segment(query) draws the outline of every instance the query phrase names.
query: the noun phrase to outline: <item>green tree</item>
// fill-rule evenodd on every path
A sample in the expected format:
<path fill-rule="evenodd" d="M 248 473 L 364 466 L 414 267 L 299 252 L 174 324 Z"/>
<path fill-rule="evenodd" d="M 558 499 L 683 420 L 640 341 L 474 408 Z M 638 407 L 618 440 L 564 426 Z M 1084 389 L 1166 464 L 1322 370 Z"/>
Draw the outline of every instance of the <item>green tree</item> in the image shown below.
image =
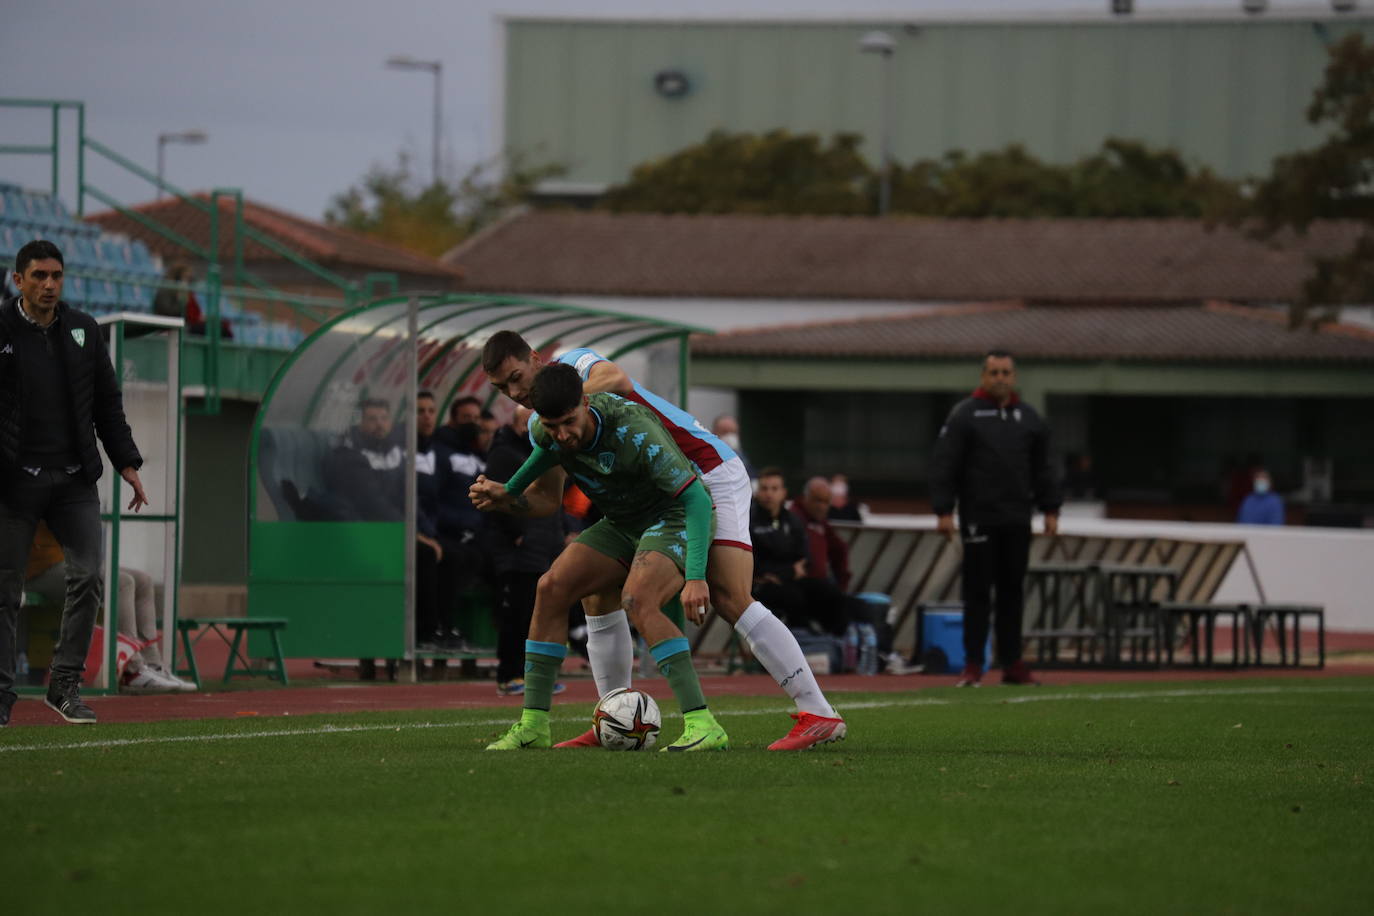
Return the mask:
<path fill-rule="evenodd" d="M 1209 218 L 1244 208 L 1241 184 L 1220 178 L 1207 167 L 1190 168 L 1178 152 L 1171 149 L 1153 149 L 1138 141 L 1109 137 L 1099 152 L 1079 160 L 1071 169 L 1073 215 L 1081 217 L 1132 218 Z"/>
<path fill-rule="evenodd" d="M 1068 165 L 1045 163 L 1018 144 L 972 156 L 957 150 L 935 160 L 921 160 L 894 172 L 894 212 L 954 218 L 1198 218 L 1233 209 L 1242 201 L 1239 184 L 1221 179 L 1206 168 L 1192 169 L 1175 150 L 1151 148 L 1138 141 L 1108 138 L 1099 151 Z"/>
<path fill-rule="evenodd" d="M 628 182 L 609 189 L 599 205 L 620 212 L 701 213 L 857 214 L 871 211 L 869 190 L 874 174 L 856 150 L 862 138 L 854 134 L 837 134 L 826 144 L 816 134 L 794 135 L 780 129 L 761 135 L 715 131 L 703 142 L 635 168 Z"/>
<path fill-rule="evenodd" d="M 1312 149 L 1276 158 L 1270 175 L 1255 187 L 1254 206 L 1263 225 L 1262 235 L 1271 235 L 1285 228 L 1304 233 L 1315 219 L 1344 219 L 1360 221 L 1364 227 L 1353 249 L 1341 256 L 1316 258 L 1314 272 L 1305 285 L 1302 297 L 1292 306 L 1291 323 L 1295 326 L 1335 319 L 1341 304 L 1374 301 L 1374 45 L 1366 43 L 1361 33 L 1354 33 L 1332 46 L 1322 82 L 1317 88 L 1305 116 L 1312 125 L 1328 130 L 1326 141 Z"/>
<path fill-rule="evenodd" d="M 527 202 L 535 185 L 542 180 L 562 174 L 564 169 L 556 164 L 531 164 L 523 157 L 516 155 L 480 163 L 456 181 L 442 180 L 423 186 L 414 176 L 408 155 L 401 153 L 395 166 L 374 165 L 359 183 L 334 197 L 326 211 L 325 220 L 328 224 L 345 228 L 436 257 L 516 206 Z"/>

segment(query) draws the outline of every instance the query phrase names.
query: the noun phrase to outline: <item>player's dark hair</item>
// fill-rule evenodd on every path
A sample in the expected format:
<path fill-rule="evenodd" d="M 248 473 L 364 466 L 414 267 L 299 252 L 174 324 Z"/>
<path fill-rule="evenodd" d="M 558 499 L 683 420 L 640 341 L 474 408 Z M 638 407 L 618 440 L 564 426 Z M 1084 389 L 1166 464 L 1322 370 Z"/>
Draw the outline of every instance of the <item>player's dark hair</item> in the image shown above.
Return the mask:
<path fill-rule="evenodd" d="M 32 262 L 37 260 L 54 259 L 65 267 L 63 256 L 55 244 L 46 240 L 34 240 L 21 247 L 16 255 L 15 270 L 22 276 Z"/>
<path fill-rule="evenodd" d="M 542 367 L 535 375 L 531 393 L 531 402 L 535 411 L 545 417 L 556 418 L 566 415 L 580 404 L 583 394 L 583 384 L 579 372 L 573 367 L 563 363 L 554 363 Z"/>
<path fill-rule="evenodd" d="M 426 389 L 420 389 L 416 396 L 417 400 L 423 399 L 434 400 L 436 399 L 432 390 Z"/>
<path fill-rule="evenodd" d="M 495 373 L 507 359 L 513 357 L 520 361 L 528 359 L 532 351 L 530 347 L 519 333 L 504 329 L 491 336 L 482 349 L 482 369 L 489 374 Z"/>
<path fill-rule="evenodd" d="M 994 348 L 987 351 L 984 355 L 981 363 L 986 366 L 986 361 L 990 358 L 1001 358 L 1014 359 L 1013 354 L 1008 350 L 1001 348 Z"/>
<path fill-rule="evenodd" d="M 391 409 L 389 402 L 381 398 L 366 398 L 360 402 L 360 410 L 364 411 L 371 408 L 380 408 L 384 410 L 389 414 Z"/>
<path fill-rule="evenodd" d="M 757 472 L 756 478 L 760 480 L 769 477 L 775 477 L 782 478 L 785 484 L 786 476 L 781 468 L 776 466 L 767 466 Z"/>

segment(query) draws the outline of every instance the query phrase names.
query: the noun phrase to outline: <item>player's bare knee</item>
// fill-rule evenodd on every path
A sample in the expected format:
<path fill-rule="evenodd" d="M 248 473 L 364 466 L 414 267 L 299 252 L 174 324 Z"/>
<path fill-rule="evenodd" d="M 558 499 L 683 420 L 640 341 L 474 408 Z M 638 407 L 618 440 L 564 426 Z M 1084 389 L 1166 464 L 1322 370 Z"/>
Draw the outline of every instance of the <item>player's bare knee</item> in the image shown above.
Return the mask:
<path fill-rule="evenodd" d="M 621 605 L 625 611 L 631 625 L 642 632 L 646 617 L 654 611 L 658 609 L 649 598 L 638 589 L 627 588 L 621 595 Z"/>
<path fill-rule="evenodd" d="M 754 598 L 746 592 L 742 592 L 737 588 L 722 585 L 710 584 L 710 599 L 712 608 L 730 623 L 736 622 L 752 602 Z"/>
<path fill-rule="evenodd" d="M 555 567 L 543 574 L 537 583 L 536 600 L 536 607 L 561 604 L 564 609 L 580 596 L 571 595 L 566 577 Z"/>

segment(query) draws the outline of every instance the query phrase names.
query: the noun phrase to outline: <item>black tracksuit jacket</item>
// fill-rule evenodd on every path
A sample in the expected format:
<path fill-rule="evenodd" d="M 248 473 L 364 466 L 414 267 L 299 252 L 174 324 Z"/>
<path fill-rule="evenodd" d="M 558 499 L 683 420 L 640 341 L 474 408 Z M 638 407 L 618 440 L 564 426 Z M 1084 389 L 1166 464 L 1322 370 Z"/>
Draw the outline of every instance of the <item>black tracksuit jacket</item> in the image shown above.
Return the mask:
<path fill-rule="evenodd" d="M 1057 512 L 1062 502 L 1058 482 L 1050 462 L 1048 427 L 1033 408 L 1014 397 L 1004 409 L 980 390 L 954 406 L 940 432 L 931 461 L 930 480 L 932 508 L 936 515 L 951 514 L 958 503 L 961 525 L 1028 525 L 1036 508 L 1046 512 Z"/>
<path fill-rule="evenodd" d="M 75 429 L 75 445 L 81 468 L 81 478 L 93 484 L 103 471 L 96 443 L 97 434 L 115 470 L 142 467 L 142 460 L 125 415 L 120 388 L 97 322 L 89 315 L 60 301 L 55 312 L 68 393 Z M 0 305 L 0 470 L 16 469 L 24 439 L 23 420 L 26 383 L 21 348 L 32 341 L 32 336 L 24 333 L 25 318 L 18 312 L 18 297 L 7 298 Z"/>

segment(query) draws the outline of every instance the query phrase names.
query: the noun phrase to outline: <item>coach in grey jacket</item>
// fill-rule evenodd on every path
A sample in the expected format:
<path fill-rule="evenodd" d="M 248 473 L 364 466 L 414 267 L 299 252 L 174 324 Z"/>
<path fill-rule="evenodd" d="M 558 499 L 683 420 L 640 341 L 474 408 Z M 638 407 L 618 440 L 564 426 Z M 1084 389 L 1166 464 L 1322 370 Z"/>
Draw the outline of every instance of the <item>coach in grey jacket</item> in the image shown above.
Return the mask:
<path fill-rule="evenodd" d="M 39 521 L 46 521 L 64 551 L 68 589 L 45 702 L 70 723 L 94 723 L 95 713 L 81 701 L 79 690 L 103 589 L 100 510 L 96 484 L 103 467 L 95 445 L 97 437 L 135 495 L 128 507 L 136 511 L 148 503 L 137 470 L 143 463 L 125 416 L 117 379 L 98 326 L 91 317 L 61 301 L 64 270 L 62 253 L 49 241 L 33 241 L 19 249 L 13 279 L 21 295 L 0 302 L 0 725 L 7 725 L 16 696 L 13 690 L 17 650 L 17 617 L 22 600 L 27 557 Z"/>

